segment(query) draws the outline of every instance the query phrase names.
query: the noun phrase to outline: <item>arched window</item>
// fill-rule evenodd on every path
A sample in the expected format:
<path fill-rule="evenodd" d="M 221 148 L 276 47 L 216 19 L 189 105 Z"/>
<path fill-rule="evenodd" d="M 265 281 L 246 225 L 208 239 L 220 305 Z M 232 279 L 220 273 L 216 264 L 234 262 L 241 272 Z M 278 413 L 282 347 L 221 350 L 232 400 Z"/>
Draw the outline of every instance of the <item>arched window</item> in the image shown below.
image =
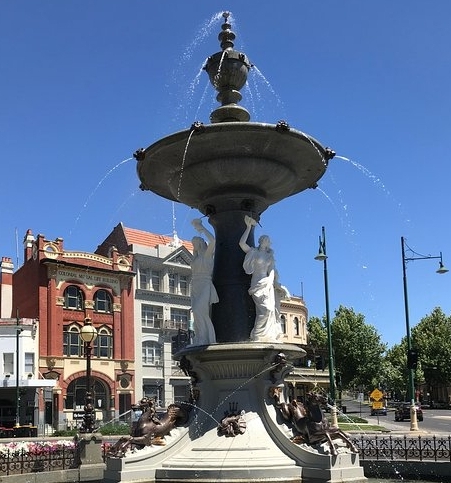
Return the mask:
<path fill-rule="evenodd" d="M 85 404 L 86 394 L 86 377 L 81 377 L 71 382 L 68 386 L 66 400 L 66 409 L 82 410 Z M 94 378 L 93 379 L 92 384 L 94 405 L 97 410 L 102 409 L 109 409 L 110 395 L 109 387 L 106 387 L 104 383 Z"/>
<path fill-rule="evenodd" d="M 295 336 L 299 336 L 300 334 L 300 326 L 298 317 L 295 317 L 293 322 L 294 324 L 294 334 Z"/>
<path fill-rule="evenodd" d="M 286 318 L 284 314 L 281 314 L 280 318 L 280 322 L 283 335 L 284 334 L 286 334 Z"/>
<path fill-rule="evenodd" d="M 143 364 L 150 365 L 159 365 L 161 360 L 162 354 L 162 350 L 161 345 L 156 342 L 152 341 L 144 341 L 142 345 L 142 360 Z"/>
<path fill-rule="evenodd" d="M 78 357 L 83 356 L 83 343 L 80 337 L 80 329 L 79 325 L 74 323 L 73 325 L 64 326 L 63 331 L 63 354 L 66 356 L 71 357 L 69 356 Z"/>
<path fill-rule="evenodd" d="M 105 289 L 97 290 L 94 296 L 94 310 L 98 312 L 111 313 L 112 311 L 112 302 L 111 295 Z"/>
<path fill-rule="evenodd" d="M 74 285 L 70 285 L 65 289 L 64 294 L 64 306 L 66 309 L 81 310 L 83 309 L 84 301 L 84 296 L 82 290 L 78 287 Z"/>
<path fill-rule="evenodd" d="M 95 357 L 108 358 L 112 358 L 113 344 L 113 339 L 111 330 L 107 327 L 103 326 L 104 327 L 99 328 L 97 332 L 97 336 L 94 342 L 93 347 L 93 354 Z"/>

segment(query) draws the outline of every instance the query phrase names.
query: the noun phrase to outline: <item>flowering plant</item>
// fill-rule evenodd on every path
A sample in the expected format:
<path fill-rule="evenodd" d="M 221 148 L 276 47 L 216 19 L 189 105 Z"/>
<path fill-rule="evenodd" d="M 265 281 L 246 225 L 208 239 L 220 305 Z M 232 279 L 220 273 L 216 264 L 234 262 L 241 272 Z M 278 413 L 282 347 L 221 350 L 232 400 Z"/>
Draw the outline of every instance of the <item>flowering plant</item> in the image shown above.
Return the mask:
<path fill-rule="evenodd" d="M 43 441 L 39 442 L 27 441 L 16 441 L 8 443 L 0 443 L 0 457 L 11 456 L 18 456 L 23 454 L 34 455 L 38 455 L 55 453 L 64 449 L 75 449 L 76 445 L 74 441 L 68 440 L 58 440 L 56 441 Z"/>

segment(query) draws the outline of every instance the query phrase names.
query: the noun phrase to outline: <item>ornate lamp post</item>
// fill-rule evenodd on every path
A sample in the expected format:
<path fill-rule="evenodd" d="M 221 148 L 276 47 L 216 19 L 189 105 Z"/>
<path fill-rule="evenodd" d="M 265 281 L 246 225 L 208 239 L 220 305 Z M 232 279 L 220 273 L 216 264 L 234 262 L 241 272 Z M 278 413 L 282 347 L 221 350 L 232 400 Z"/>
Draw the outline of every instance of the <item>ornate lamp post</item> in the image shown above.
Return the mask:
<path fill-rule="evenodd" d="M 448 269 L 444 268 L 441 251 L 439 256 L 423 255 L 417 253 L 410 248 L 405 242 L 404 237 L 401 237 L 402 260 L 403 278 L 404 302 L 405 313 L 406 331 L 408 356 L 407 359 L 409 379 L 408 384 L 408 396 L 411 402 L 411 420 L 410 431 L 417 431 L 418 427 L 417 414 L 415 406 L 414 370 L 416 366 L 416 361 L 417 355 L 412 346 L 409 316 L 408 295 L 407 288 L 406 263 L 410 261 L 430 259 L 440 259 L 439 267 L 435 273 L 442 274 L 447 273 Z M 411 255 L 406 257 L 406 247 Z"/>
<path fill-rule="evenodd" d="M 95 429 L 95 410 L 93 402 L 91 374 L 91 368 L 92 342 L 97 338 L 97 330 L 92 325 L 92 320 L 87 316 L 84 321 L 84 325 L 80 332 L 80 337 L 84 344 L 86 363 L 86 391 L 84 411 L 83 422 L 81 431 L 85 433 L 92 433 Z"/>
<path fill-rule="evenodd" d="M 325 303 L 326 313 L 326 324 L 328 344 L 329 368 L 329 384 L 330 388 L 329 390 L 332 406 L 331 410 L 332 420 L 332 424 L 336 426 L 338 425 L 336 405 L 335 384 L 335 378 L 334 361 L 331 329 L 329 305 L 328 281 L 327 262 L 325 228 L 322 226 L 322 233 L 319 239 L 319 251 L 314 260 L 323 261 L 324 271 Z"/>
<path fill-rule="evenodd" d="M 23 330 L 20 326 L 19 312 L 17 309 L 16 320 L 16 360 L 15 369 L 16 381 L 15 385 L 16 393 L 16 414 L 15 425 L 16 427 L 20 426 L 20 419 L 21 397 L 21 393 L 19 383 L 19 375 L 20 355 L 19 351 L 20 347 L 20 335 Z"/>

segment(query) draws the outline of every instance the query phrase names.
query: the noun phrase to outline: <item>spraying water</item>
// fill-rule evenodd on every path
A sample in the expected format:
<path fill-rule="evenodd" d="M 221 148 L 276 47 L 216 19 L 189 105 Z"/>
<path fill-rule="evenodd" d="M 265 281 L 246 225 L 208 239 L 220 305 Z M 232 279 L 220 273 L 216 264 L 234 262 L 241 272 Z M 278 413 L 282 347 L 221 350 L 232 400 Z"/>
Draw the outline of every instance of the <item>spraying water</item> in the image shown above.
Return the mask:
<path fill-rule="evenodd" d="M 133 158 L 131 157 L 126 159 L 125 159 L 117 164 L 112 168 L 103 176 L 94 189 L 89 195 L 84 203 L 80 212 L 75 220 L 74 227 L 70 230 L 69 235 L 72 235 L 84 211 L 87 207 L 89 203 L 97 191 L 108 177 L 119 167 L 125 163 L 130 162 Z"/>

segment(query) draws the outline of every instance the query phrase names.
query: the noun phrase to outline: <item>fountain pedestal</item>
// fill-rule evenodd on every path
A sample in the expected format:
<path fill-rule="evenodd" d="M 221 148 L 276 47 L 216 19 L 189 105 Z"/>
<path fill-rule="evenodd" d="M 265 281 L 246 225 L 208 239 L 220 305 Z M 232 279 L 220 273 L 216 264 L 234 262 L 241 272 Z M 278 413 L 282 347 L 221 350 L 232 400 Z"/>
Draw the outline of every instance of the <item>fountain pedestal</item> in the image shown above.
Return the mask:
<path fill-rule="evenodd" d="M 304 356 L 303 350 L 291 344 L 231 343 L 189 348 L 179 353 L 190 361 L 193 377 L 198 380 L 194 388 L 199 397 L 192 411 L 189 426 L 177 429 L 167 440 L 166 447 L 153 447 L 122 458 L 108 460 L 104 481 L 108 483 L 141 481 L 146 482 L 185 483 L 196 482 L 248 483 L 252 481 L 301 483 L 364 481 L 363 469 L 359 465 L 358 456 L 344 450 L 336 456 L 331 456 L 326 449 L 317 449 L 293 443 L 291 429 L 281 421 L 270 393 L 271 388 L 283 384 L 284 373 L 292 366 L 278 366 L 275 362 L 281 351 L 289 361 Z M 219 435 L 217 427 L 226 414 L 243 412 L 245 427 L 243 434 L 232 436 Z"/>

